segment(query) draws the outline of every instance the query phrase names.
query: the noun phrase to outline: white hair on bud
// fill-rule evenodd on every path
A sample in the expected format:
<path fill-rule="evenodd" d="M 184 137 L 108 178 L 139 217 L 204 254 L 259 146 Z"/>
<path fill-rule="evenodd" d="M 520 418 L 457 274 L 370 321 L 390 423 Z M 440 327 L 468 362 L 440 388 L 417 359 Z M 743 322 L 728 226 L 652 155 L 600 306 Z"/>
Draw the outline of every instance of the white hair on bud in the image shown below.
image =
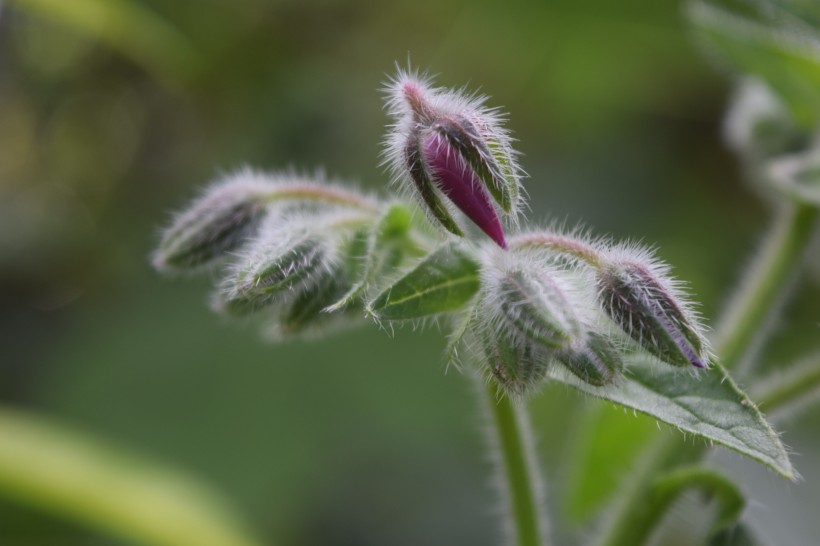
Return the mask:
<path fill-rule="evenodd" d="M 471 324 L 471 333 L 465 344 L 473 358 L 482 363 L 489 358 L 484 354 L 487 338 L 496 339 L 524 357 L 520 364 L 546 370 L 556 364 L 554 357 L 560 350 L 585 344 L 590 326 L 597 321 L 592 295 L 584 288 L 591 285 L 589 274 L 566 270 L 545 262 L 540 252 L 528 250 L 506 252 L 487 244 L 481 255 L 481 293 L 476 303 Z M 567 339 L 557 340 L 554 347 L 532 336 L 544 326 L 532 321 L 532 314 L 524 312 L 523 306 L 528 305 L 520 293 L 508 293 L 509 280 L 518 274 L 532 281 L 529 286 L 535 293 L 523 295 L 527 299 L 533 299 L 533 309 L 543 308 L 550 316 L 544 316 L 545 320 L 555 322 L 555 328 Z M 523 374 L 506 385 L 509 394 L 518 396 L 532 392 L 541 372 L 520 368 Z"/>
<path fill-rule="evenodd" d="M 240 229 L 231 236 L 232 242 L 220 245 L 212 239 L 225 233 L 212 233 L 240 210 L 245 210 L 245 214 L 260 216 L 266 207 L 267 196 L 276 189 L 277 185 L 272 178 L 258 174 L 248 169 L 244 169 L 232 175 L 221 178 L 208 186 L 184 209 L 175 214 L 168 227 L 163 230 L 160 237 L 161 242 L 151 259 L 154 267 L 163 272 L 179 272 L 183 270 L 190 272 L 196 272 L 218 261 L 222 253 L 233 246 L 241 244 L 243 236 L 247 236 L 247 229 Z M 194 255 L 190 258 L 182 258 L 182 263 L 191 262 L 181 268 L 175 264 L 175 260 L 189 253 Z M 202 257 L 203 251 L 208 258 Z"/>
<path fill-rule="evenodd" d="M 302 268 L 306 274 L 291 285 L 286 293 L 276 295 L 275 300 L 279 303 L 287 303 L 305 292 L 315 289 L 323 279 L 337 274 L 341 260 L 340 245 L 352 235 L 352 230 L 344 228 L 361 224 L 369 218 L 339 206 L 317 213 L 298 210 L 289 210 L 269 216 L 261 227 L 258 237 L 237 254 L 219 288 L 223 300 L 229 301 L 242 297 L 247 288 L 247 279 L 254 277 L 274 260 L 285 258 L 282 274 L 286 276 Z M 286 258 L 288 253 L 298 252 L 304 244 L 308 245 L 309 254 L 294 257 L 290 263 Z M 215 299 L 215 305 L 219 311 L 220 299 Z M 317 265 L 310 262 L 316 259 L 320 260 Z"/>
<path fill-rule="evenodd" d="M 511 211 L 506 214 L 492 198 L 493 205 L 500 218 L 505 218 L 511 227 L 517 227 L 518 215 L 525 202 L 521 179 L 527 175 L 518 163 L 519 152 L 512 145 L 514 140 L 503 124 L 507 121 L 507 115 L 498 108 L 485 106 L 488 96 L 467 92 L 465 88 L 455 89 L 434 86 L 431 75 L 410 67 L 404 68 L 397 64 L 395 75 L 389 77 L 382 89 L 386 97 L 385 106 L 388 113 L 393 120 L 389 125 L 382 153 L 382 165 L 389 168 L 393 185 L 402 193 L 420 202 L 420 198 L 406 166 L 405 151 L 408 141 L 423 123 L 416 119 L 414 110 L 406 95 L 412 92 L 422 107 L 436 117 L 462 117 L 475 127 L 486 149 L 479 152 L 488 163 L 497 164 L 502 177 L 513 180 L 516 190 L 512 198 Z M 447 199 L 443 199 L 442 203 L 451 215 L 461 215 L 460 211 Z M 424 204 L 420 203 L 434 224 L 438 223 Z M 465 170 L 472 168 L 459 156 L 459 161 Z M 490 154 L 498 157 L 486 157 Z"/>
<path fill-rule="evenodd" d="M 675 305 L 682 314 L 685 320 L 684 327 L 696 336 L 702 348 L 700 356 L 703 360 L 702 364 L 707 367 L 710 360 L 714 358 L 710 344 L 705 334 L 708 330 L 704 323 L 701 315 L 690 296 L 687 289 L 687 283 L 673 276 L 671 270 L 671 266 L 657 258 L 654 249 L 629 241 L 603 248 L 603 256 L 606 264 L 617 266 L 625 265 L 630 266 L 636 266 L 649 275 L 657 286 L 648 288 L 657 292 L 671 303 Z M 632 336 L 634 332 L 631 317 L 628 325 L 620 325 L 621 329 Z M 604 292 L 599 287 L 599 297 L 604 298 Z"/>

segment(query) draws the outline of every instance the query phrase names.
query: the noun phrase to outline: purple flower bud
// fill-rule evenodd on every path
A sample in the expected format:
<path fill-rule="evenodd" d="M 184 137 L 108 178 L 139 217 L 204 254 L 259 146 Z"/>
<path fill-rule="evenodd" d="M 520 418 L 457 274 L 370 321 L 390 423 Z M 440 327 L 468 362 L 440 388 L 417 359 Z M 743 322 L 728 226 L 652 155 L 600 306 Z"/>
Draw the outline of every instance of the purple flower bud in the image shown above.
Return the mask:
<path fill-rule="evenodd" d="M 428 166 L 434 184 L 469 218 L 485 233 L 505 250 L 507 245 L 502 227 L 489 195 L 475 171 L 467 165 L 457 151 L 443 137 L 436 133 L 432 133 L 425 136 L 422 143 L 423 160 Z"/>
<path fill-rule="evenodd" d="M 696 317 L 673 282 L 666 276 L 666 268 L 653 262 L 643 253 L 635 253 L 634 259 L 617 259 L 602 265 L 598 272 L 599 301 L 605 312 L 630 336 L 646 350 L 666 363 L 677 366 L 693 366 L 704 369 L 708 364 L 708 346 Z"/>
<path fill-rule="evenodd" d="M 502 248 L 508 248 L 500 217 L 507 215 L 514 218 L 520 205 L 520 170 L 516 162 L 509 135 L 501 125 L 502 118 L 496 110 L 486 108 L 482 97 L 469 97 L 457 92 L 430 87 L 427 81 L 401 72 L 388 87 L 388 106 L 396 121 L 388 137 L 385 155 L 392 166 L 396 180 L 410 180 L 416 196 L 421 200 L 431 217 L 453 234 L 462 235 L 462 230 L 451 214 L 452 204 Z"/>

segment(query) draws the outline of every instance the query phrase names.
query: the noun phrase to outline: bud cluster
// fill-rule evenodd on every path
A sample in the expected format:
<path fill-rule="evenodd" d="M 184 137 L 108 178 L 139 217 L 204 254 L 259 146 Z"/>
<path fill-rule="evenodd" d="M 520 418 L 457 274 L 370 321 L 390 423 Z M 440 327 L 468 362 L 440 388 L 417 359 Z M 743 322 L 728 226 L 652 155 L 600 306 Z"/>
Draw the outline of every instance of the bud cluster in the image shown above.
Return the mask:
<path fill-rule="evenodd" d="M 542 380 L 551 365 L 561 365 L 585 382 L 598 386 L 612 382 L 623 366 L 619 354 L 609 337 L 596 331 L 588 300 L 577 275 L 533 261 L 532 257 L 520 252 L 499 253 L 490 251 L 483 261 L 482 276 L 482 288 L 474 309 L 471 331 L 479 346 L 479 359 L 485 361 L 495 379 L 510 393 L 522 395 Z"/>
<path fill-rule="evenodd" d="M 418 321 L 444 314 L 460 315 L 463 327 L 457 336 L 505 390 L 514 396 L 530 393 L 554 367 L 564 369 L 585 383 L 599 387 L 617 383 L 628 351 L 643 350 L 672 366 L 703 368 L 709 364 L 709 349 L 697 317 L 667 269 L 643 249 L 591 239 L 577 232 L 538 231 L 506 237 L 501 218 L 514 219 L 521 205 L 520 170 L 498 111 L 484 107 L 484 98 L 432 87 L 426 79 L 402 72 L 389 85 L 388 107 L 395 121 L 388 137 L 386 155 L 398 181 L 405 182 L 434 221 L 453 234 L 464 235 L 466 230 L 456 210 L 485 233 L 468 245 L 456 240 L 439 245 L 429 235 L 430 223 L 415 221 L 412 209 L 400 200 L 382 201 L 344 187 L 289 175 L 265 175 L 245 170 L 229 176 L 210 188 L 167 228 L 153 259 L 156 269 L 169 273 L 216 268 L 221 278 L 211 304 L 216 311 L 231 316 L 260 317 L 274 338 L 313 335 L 328 331 L 332 326 L 356 324 L 367 316 L 386 322 Z"/>
<path fill-rule="evenodd" d="M 491 374 L 511 394 L 524 394 L 533 390 L 552 367 L 559 365 L 590 385 L 601 386 L 614 383 L 624 367 L 624 357 L 638 348 L 651 354 L 663 363 L 678 367 L 705 368 L 711 358 L 704 330 L 678 282 L 669 275 L 668 267 L 656 261 L 648 250 L 628 245 L 613 245 L 605 241 L 592 241 L 577 235 L 544 231 L 519 235 L 512 239 L 510 252 L 488 251 L 482 254 L 482 282 L 470 319 L 471 344 L 475 358 L 486 363 Z"/>
<path fill-rule="evenodd" d="M 196 271 L 209 266 L 220 269 L 222 278 L 212 299 L 212 309 L 227 315 L 261 317 L 275 338 L 302 336 L 326 330 L 331 323 L 354 324 L 363 314 L 353 312 L 352 306 L 338 309 L 332 316 L 324 311 L 350 290 L 357 277 L 365 252 L 368 233 L 378 218 L 380 203 L 365 195 L 342 187 L 314 182 L 290 175 L 265 175 L 248 171 L 241 171 L 220 181 L 175 220 L 165 232 L 154 258 L 156 268 L 168 272 Z"/>

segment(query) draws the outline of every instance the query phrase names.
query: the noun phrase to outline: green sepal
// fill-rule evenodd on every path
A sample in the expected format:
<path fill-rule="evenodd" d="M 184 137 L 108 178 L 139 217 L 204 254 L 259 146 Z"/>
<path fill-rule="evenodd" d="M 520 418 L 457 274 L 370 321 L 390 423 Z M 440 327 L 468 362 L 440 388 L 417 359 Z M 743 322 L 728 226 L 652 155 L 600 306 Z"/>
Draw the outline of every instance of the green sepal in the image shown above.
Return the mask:
<path fill-rule="evenodd" d="M 425 167 L 420 149 L 421 143 L 419 137 L 415 134 L 408 142 L 405 148 L 405 160 L 410 176 L 419 195 L 431 215 L 447 230 L 461 238 L 464 234 L 453 218 L 445 204 L 440 199 L 435 186 Z"/>

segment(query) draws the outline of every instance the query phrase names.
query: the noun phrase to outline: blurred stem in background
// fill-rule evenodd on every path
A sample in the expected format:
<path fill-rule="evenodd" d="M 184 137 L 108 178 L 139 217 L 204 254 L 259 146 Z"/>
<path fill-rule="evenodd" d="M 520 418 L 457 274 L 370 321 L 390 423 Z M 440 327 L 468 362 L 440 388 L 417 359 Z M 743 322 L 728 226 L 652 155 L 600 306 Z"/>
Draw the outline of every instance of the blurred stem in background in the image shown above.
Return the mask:
<path fill-rule="evenodd" d="M 818 221 L 818 209 L 814 206 L 801 203 L 784 203 L 762 244 L 755 262 L 749 266 L 747 275 L 727 309 L 717 329 L 718 335 L 716 345 L 719 350 L 718 354 L 724 366 L 730 369 L 736 368 L 745 376 L 750 370 L 752 353 L 765 341 L 767 330 L 788 296 Z"/>
<path fill-rule="evenodd" d="M 0 490 L 4 494 L 57 515 L 65 516 L 131 541 L 158 546 L 257 546 L 261 545 L 247 533 L 238 519 L 212 491 L 200 482 L 176 470 L 160 466 L 121 452 L 63 426 L 20 411 L 0 408 Z"/>

